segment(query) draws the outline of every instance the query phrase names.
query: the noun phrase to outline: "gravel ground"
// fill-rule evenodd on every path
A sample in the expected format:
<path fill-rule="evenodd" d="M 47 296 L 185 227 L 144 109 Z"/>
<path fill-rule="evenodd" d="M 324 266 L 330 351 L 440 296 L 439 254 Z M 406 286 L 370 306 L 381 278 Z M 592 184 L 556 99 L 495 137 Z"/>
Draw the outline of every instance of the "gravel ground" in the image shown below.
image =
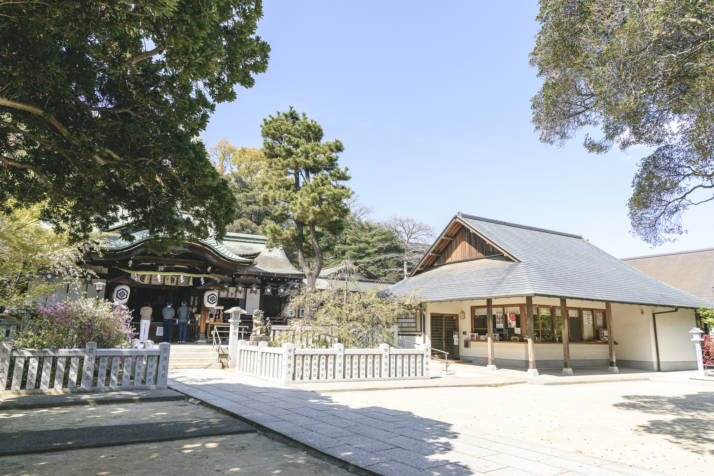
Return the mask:
<path fill-rule="evenodd" d="M 438 388 L 328 393 L 335 401 L 355 407 L 375 406 L 404 411 L 482 432 L 561 449 L 672 474 L 710 474 L 714 463 L 714 385 L 667 382 L 637 381 L 554 386 L 518 385 L 495 388 Z"/>

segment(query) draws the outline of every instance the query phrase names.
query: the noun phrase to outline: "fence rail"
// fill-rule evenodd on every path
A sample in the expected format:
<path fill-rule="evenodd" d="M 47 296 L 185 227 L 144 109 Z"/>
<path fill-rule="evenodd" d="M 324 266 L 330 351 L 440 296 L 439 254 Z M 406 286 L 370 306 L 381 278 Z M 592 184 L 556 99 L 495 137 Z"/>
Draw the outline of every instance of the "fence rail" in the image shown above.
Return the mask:
<path fill-rule="evenodd" d="M 413 349 L 395 349 L 384 343 L 375 349 L 345 349 L 342 344 L 334 344 L 330 349 L 296 349 L 293 343 L 284 343 L 280 348 L 268 347 L 267 342 L 261 342 L 256 346 L 244 341 L 239 341 L 229 347 L 229 366 L 234 367 L 237 372 L 287 383 L 315 381 L 350 381 L 373 380 L 410 379 L 429 378 L 429 364 L 430 356 L 429 347 L 425 345 L 418 345 Z"/>
<path fill-rule="evenodd" d="M 88 392 L 109 389 L 129 389 L 166 388 L 168 375 L 169 343 L 161 343 L 158 348 L 146 349 L 97 349 L 95 342 L 89 342 L 85 349 L 13 349 L 10 342 L 0 342 L 0 392 L 39 393 L 84 391 Z"/>

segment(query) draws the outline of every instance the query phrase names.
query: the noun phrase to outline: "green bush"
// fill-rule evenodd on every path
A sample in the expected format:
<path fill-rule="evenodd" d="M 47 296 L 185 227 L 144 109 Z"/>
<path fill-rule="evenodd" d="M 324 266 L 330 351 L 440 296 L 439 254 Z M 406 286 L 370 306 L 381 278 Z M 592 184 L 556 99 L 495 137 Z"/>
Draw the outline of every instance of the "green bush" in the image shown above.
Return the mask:
<path fill-rule="evenodd" d="M 37 307 L 33 316 L 23 320 L 22 329 L 15 338 L 14 347 L 21 348 L 81 348 L 91 341 L 96 342 L 98 348 L 122 347 L 128 345 L 133 335 L 131 327 L 131 318 L 128 308 L 123 305 L 115 305 L 107 301 L 89 298 L 75 300 Z"/>

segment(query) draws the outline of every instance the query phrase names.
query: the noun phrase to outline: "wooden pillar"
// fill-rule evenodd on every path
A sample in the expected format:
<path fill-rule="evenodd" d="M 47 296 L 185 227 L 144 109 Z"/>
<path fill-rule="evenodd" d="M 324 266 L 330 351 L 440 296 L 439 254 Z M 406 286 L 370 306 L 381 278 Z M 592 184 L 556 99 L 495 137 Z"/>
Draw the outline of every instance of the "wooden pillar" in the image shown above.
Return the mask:
<path fill-rule="evenodd" d="M 493 320 L 493 312 L 492 299 L 488 298 L 487 301 L 487 343 L 488 361 L 487 368 L 492 370 L 496 370 L 494 354 L 493 329 L 494 325 Z"/>
<path fill-rule="evenodd" d="M 619 373 L 619 370 L 617 366 L 614 345 L 614 339 L 612 331 L 612 318 L 611 303 L 606 301 L 605 317 L 606 321 L 606 327 L 608 336 L 609 358 L 609 366 L 608 371 L 615 373 Z"/>
<path fill-rule="evenodd" d="M 528 352 L 528 375 L 534 376 L 538 376 L 535 359 L 534 336 L 534 331 L 533 300 L 532 296 L 526 296 L 526 308 L 525 312 L 526 316 L 526 328 Z"/>
<path fill-rule="evenodd" d="M 563 364 L 562 375 L 573 375 L 570 359 L 569 344 L 569 317 L 566 302 L 566 298 L 561 298 L 560 303 L 562 326 L 563 357 Z"/>

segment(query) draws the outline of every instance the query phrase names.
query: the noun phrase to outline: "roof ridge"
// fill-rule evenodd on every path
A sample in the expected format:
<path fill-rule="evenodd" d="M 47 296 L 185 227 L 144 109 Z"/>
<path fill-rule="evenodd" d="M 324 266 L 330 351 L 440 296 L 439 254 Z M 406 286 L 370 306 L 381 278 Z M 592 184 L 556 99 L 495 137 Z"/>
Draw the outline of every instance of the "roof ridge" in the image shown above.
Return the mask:
<path fill-rule="evenodd" d="M 541 228 L 509 222 L 487 218 L 474 215 L 466 214 L 461 212 L 457 212 L 457 216 L 459 217 L 471 219 L 493 223 L 508 226 L 520 228 L 535 231 L 559 235 L 580 239 L 584 238 L 580 235 Z"/>
<path fill-rule="evenodd" d="M 710 251 L 714 251 L 714 248 L 704 248 L 702 249 L 688 250 L 676 252 L 658 253 L 658 254 L 635 256 L 631 257 L 621 258 L 622 261 L 632 260 L 637 259 L 642 259 L 669 256 L 687 254 L 703 252 Z"/>

